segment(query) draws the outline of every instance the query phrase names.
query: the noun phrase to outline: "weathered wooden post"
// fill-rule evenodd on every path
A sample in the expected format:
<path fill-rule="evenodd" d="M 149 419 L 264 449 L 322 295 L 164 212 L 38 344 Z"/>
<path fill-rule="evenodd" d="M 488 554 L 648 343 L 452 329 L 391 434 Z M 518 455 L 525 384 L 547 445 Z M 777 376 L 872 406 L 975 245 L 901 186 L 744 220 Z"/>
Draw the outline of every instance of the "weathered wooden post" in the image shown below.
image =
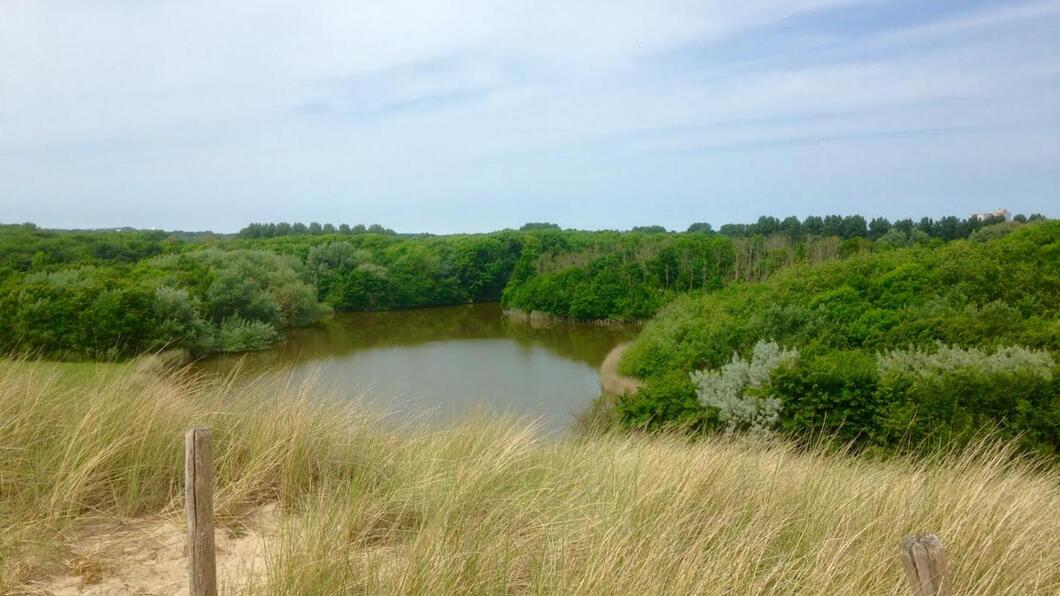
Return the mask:
<path fill-rule="evenodd" d="M 901 542 L 901 551 L 905 573 L 913 592 L 914 596 L 951 596 L 951 588 L 945 555 L 942 543 L 938 536 L 931 534 L 917 534 L 906 536 Z"/>
<path fill-rule="evenodd" d="M 187 538 L 187 550 L 189 565 L 189 591 L 191 596 L 217 596 L 215 549 L 212 494 L 212 473 L 210 443 L 211 433 L 207 428 L 191 428 L 185 432 L 185 506 L 188 529 Z"/>

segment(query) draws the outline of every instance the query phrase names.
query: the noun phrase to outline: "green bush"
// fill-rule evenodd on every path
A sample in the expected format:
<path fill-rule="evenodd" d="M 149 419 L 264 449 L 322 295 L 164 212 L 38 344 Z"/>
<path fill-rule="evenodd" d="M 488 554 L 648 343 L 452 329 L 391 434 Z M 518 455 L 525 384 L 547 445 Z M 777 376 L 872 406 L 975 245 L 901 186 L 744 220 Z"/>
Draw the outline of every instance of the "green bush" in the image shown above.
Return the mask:
<path fill-rule="evenodd" d="M 177 255 L 166 256 L 144 262 L 137 269 L 143 279 L 162 285 L 186 288 L 203 306 L 207 319 L 216 324 L 233 317 L 265 322 L 278 328 L 304 325 L 314 322 L 326 313 L 327 309 L 318 303 L 315 288 L 303 277 L 302 266 L 297 259 L 264 251 L 204 249 Z"/>
<path fill-rule="evenodd" d="M 1025 449 L 1054 454 L 1060 446 L 1060 372 L 1049 353 L 1008 346 L 991 353 L 976 349 L 962 349 L 940 346 L 935 351 L 917 350 L 894 351 L 878 357 L 880 379 L 877 401 L 881 404 L 877 422 L 879 432 L 875 442 L 886 445 L 906 444 L 917 447 L 966 443 L 986 430 L 1008 438 L 1017 437 Z"/>
<path fill-rule="evenodd" d="M 986 242 L 956 241 L 938 248 L 916 247 L 855 256 L 843 261 L 790 267 L 762 283 L 740 285 L 707 294 L 688 294 L 669 303 L 645 328 L 626 356 L 622 370 L 647 379 L 676 370 L 688 372 L 722 366 L 734 352 L 747 352 L 757 341 L 771 339 L 803 349 L 889 349 L 910 346 L 929 346 L 938 341 L 965 346 L 1027 345 L 1034 348 L 1060 349 L 1056 332 L 1060 301 L 1060 221 L 1025 226 L 1005 236 Z"/>
<path fill-rule="evenodd" d="M 0 293 L 0 349 L 4 350 L 66 358 L 110 359 L 141 350 L 150 343 L 155 323 L 153 292 L 135 283 L 119 271 L 89 267 L 30 275 L 18 283 L 7 283 Z"/>
<path fill-rule="evenodd" d="M 859 449 L 894 450 L 926 450 L 964 445 L 987 433 L 1016 441 L 1024 450 L 1052 456 L 1060 450 L 1060 369 L 1049 352 L 1011 346 L 992 350 L 954 348 L 940 344 L 928 349 L 897 350 L 876 354 L 863 350 L 820 350 L 799 355 L 781 349 L 774 343 L 760 342 L 749 361 L 735 355 L 731 362 L 717 369 L 693 373 L 691 389 L 668 375 L 628 398 L 619 410 L 627 424 L 657 426 L 697 423 L 697 428 L 762 431 L 774 427 L 788 435 L 811 442 L 824 438 Z"/>
<path fill-rule="evenodd" d="M 803 356 L 776 369 L 768 382 L 739 395 L 740 399 L 768 397 L 780 399 L 779 429 L 808 439 L 823 434 L 860 446 L 888 449 L 959 443 L 988 430 L 1019 437 L 1025 449 L 1054 454 L 1058 447 L 1058 384 L 1053 355 L 1060 349 L 1060 222 L 1024 225 L 1000 235 L 930 247 L 895 248 L 873 253 L 861 253 L 843 261 L 790 267 L 764 282 L 733 286 L 707 294 L 687 294 L 672 301 L 646 326 L 621 363 L 622 371 L 646 380 L 646 386 L 624 411 L 628 424 L 640 424 L 649 412 L 655 425 L 696 417 L 695 406 L 718 413 L 718 404 L 694 402 L 695 390 L 674 382 L 675 375 L 704 371 L 695 378 L 723 378 L 725 366 L 735 366 L 732 354 L 747 354 L 757 344 L 770 340 L 798 348 Z"/>
<path fill-rule="evenodd" d="M 676 374 L 658 380 L 647 387 L 631 395 L 627 395 L 619 398 L 616 406 L 623 423 L 630 427 L 648 429 L 677 428 L 701 432 L 717 428 L 719 421 L 716 410 L 705 408 L 698 402 L 694 384 L 687 375 Z"/>
<path fill-rule="evenodd" d="M 154 329 L 156 350 L 174 346 L 186 347 L 193 355 L 207 354 L 217 350 L 218 342 L 216 329 L 203 318 L 201 304 L 184 289 L 161 286 L 156 289 L 154 305 L 156 324 Z"/>
<path fill-rule="evenodd" d="M 475 302 L 497 301 L 513 272 L 527 235 L 504 232 L 491 235 L 418 238 L 413 239 L 367 235 L 280 238 L 257 242 L 248 245 L 304 256 L 306 268 L 321 300 L 340 310 L 376 310 L 460 304 Z"/>
<path fill-rule="evenodd" d="M 732 274 L 733 253 L 732 240 L 699 233 L 663 234 L 634 232 L 626 234 L 609 233 L 539 234 L 527 249 L 516 266 L 502 299 L 505 307 L 529 311 L 542 311 L 556 316 L 581 320 L 640 320 L 650 318 L 672 297 L 682 292 L 711 290 L 721 287 L 725 279 Z"/>
<path fill-rule="evenodd" d="M 275 328 L 266 322 L 260 321 L 248 321 L 236 317 L 225 320 L 219 327 L 219 351 L 224 352 L 244 352 L 264 349 L 277 340 L 279 336 Z"/>
<path fill-rule="evenodd" d="M 875 358 L 861 351 L 827 351 L 817 354 L 806 354 L 794 362 L 788 362 L 777 369 L 770 378 L 770 393 L 782 402 L 780 428 L 793 435 L 807 437 L 822 435 L 833 437 L 842 443 L 863 442 L 876 433 L 876 414 L 878 407 L 876 392 L 879 380 Z"/>
<path fill-rule="evenodd" d="M 59 358 L 115 359 L 168 347 L 185 348 L 198 356 L 220 349 L 231 352 L 235 346 L 247 345 L 256 350 L 277 338 L 279 329 L 313 323 L 328 312 L 317 300 L 315 289 L 303 280 L 297 259 L 261 251 L 209 249 L 148 259 L 131 268 L 123 265 L 75 268 L 13 276 L 0 285 L 0 349 Z"/>

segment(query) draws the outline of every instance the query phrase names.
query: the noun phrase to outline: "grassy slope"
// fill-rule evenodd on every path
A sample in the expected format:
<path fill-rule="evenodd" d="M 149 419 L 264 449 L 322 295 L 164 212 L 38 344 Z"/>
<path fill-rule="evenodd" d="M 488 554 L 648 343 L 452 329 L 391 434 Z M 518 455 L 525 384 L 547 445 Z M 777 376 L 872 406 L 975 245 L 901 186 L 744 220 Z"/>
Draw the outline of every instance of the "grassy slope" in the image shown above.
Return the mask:
<path fill-rule="evenodd" d="M 392 436 L 372 418 L 315 398 L 311 387 L 233 387 L 220 382 L 187 382 L 121 370 L 102 377 L 66 377 L 83 371 L 9 362 L 0 381 L 0 590 L 14 589 L 60 563 L 63 538 L 90 519 L 173 513 L 180 507 L 182 430 L 193 423 L 214 428 L 218 516 L 223 520 L 250 504 L 278 500 L 290 515 L 282 537 L 270 546 L 269 584 L 252 590 L 276 593 L 429 593 L 506 591 L 628 593 L 897 593 L 905 590 L 896 546 L 904 533 L 934 530 L 946 541 L 958 593 L 1058 593 L 1060 579 L 1060 472 L 1006 460 L 1002 448 L 982 448 L 933 462 L 875 462 L 834 454 L 799 453 L 782 444 L 744 443 L 713 439 L 692 443 L 674 437 L 618 436 L 545 443 L 524 425 L 478 419 L 446 431 L 409 430 Z"/>

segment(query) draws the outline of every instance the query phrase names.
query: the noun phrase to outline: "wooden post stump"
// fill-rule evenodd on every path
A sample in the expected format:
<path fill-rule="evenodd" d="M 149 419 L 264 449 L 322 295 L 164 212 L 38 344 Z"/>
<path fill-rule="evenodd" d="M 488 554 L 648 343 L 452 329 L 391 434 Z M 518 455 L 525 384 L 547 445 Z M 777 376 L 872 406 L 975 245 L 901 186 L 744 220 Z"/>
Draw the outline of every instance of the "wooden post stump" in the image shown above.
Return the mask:
<path fill-rule="evenodd" d="M 210 445 L 211 433 L 209 429 L 201 428 L 192 428 L 186 431 L 185 440 L 185 505 L 188 528 L 187 539 L 187 550 L 189 565 L 189 591 L 191 596 L 217 596 L 215 548 L 212 495 L 212 470 Z"/>
<path fill-rule="evenodd" d="M 905 573 L 913 592 L 914 596 L 951 596 L 951 589 L 947 565 L 943 545 L 938 536 L 931 534 L 918 534 L 906 536 L 901 543 L 901 551 Z"/>

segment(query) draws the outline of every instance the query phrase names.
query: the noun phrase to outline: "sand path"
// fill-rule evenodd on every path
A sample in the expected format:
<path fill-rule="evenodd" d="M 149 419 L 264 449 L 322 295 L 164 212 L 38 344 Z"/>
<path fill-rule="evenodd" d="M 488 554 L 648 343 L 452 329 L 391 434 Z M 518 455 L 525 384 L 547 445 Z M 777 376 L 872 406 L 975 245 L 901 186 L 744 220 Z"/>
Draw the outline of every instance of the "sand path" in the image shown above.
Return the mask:
<path fill-rule="evenodd" d="M 606 357 L 600 368 L 600 377 L 601 387 L 604 393 L 612 395 L 620 395 L 634 392 L 640 389 L 644 384 L 642 380 L 623 375 L 619 371 L 619 365 L 624 354 L 633 342 L 625 342 L 615 347 Z"/>
<path fill-rule="evenodd" d="M 85 528 L 71 545 L 71 555 L 65 562 L 65 572 L 31 586 L 32 592 L 57 596 L 90 595 L 188 595 L 187 560 L 184 555 L 185 529 L 183 515 L 137 520 L 120 524 L 115 523 Z M 275 503 L 252 510 L 236 524 L 229 524 L 215 531 L 218 585 L 238 589 L 265 580 L 266 564 L 265 543 L 279 533 L 279 515 Z"/>

